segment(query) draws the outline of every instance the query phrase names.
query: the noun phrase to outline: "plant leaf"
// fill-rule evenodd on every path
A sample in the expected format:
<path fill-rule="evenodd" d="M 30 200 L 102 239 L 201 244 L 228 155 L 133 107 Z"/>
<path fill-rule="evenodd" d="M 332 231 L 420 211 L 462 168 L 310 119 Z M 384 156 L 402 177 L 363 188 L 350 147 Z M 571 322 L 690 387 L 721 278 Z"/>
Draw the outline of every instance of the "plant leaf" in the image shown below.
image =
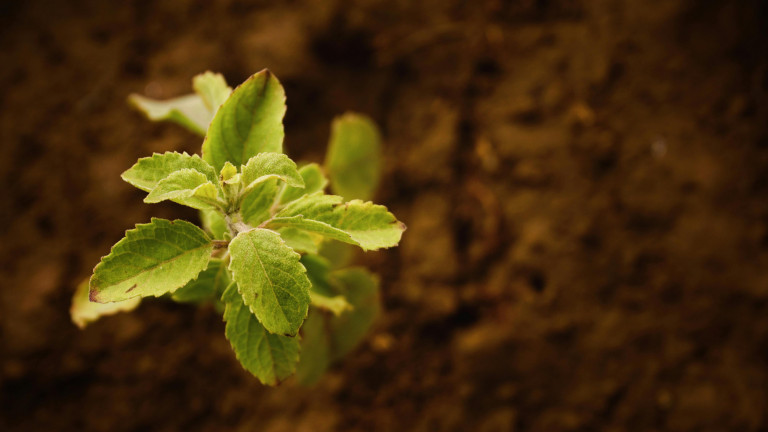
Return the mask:
<path fill-rule="evenodd" d="M 191 281 L 181 288 L 175 291 L 171 296 L 174 301 L 182 303 L 198 303 L 220 297 L 227 286 L 231 283 L 226 266 L 220 259 L 211 259 L 206 269 L 200 273 L 196 279 Z"/>
<path fill-rule="evenodd" d="M 277 232 L 257 228 L 239 234 L 230 242 L 229 249 L 231 256 L 229 268 L 244 300 L 267 330 L 274 333 L 295 337 L 306 315 L 310 301 L 309 290 L 311 285 L 304 268 L 299 261 L 300 256 L 286 245 Z"/>
<path fill-rule="evenodd" d="M 318 216 L 318 220 L 326 223 L 349 234 L 364 250 L 372 250 L 396 246 L 399 242 L 406 226 L 383 206 L 357 200 L 353 200 L 344 204 L 334 206 L 331 212 Z"/>
<path fill-rule="evenodd" d="M 138 297 L 123 301 L 104 304 L 91 302 L 89 298 L 89 280 L 86 279 L 78 285 L 73 297 L 70 312 L 71 320 L 81 329 L 85 328 L 88 324 L 98 319 L 103 316 L 112 315 L 117 313 L 130 311 L 136 308 L 142 300 Z"/>
<path fill-rule="evenodd" d="M 260 380 L 263 384 L 273 386 L 277 384 L 294 373 L 299 359 L 299 338 L 293 338 L 271 333 L 266 330 L 243 301 L 236 284 L 232 283 L 225 292 L 222 298 L 225 304 L 224 319 L 226 323 L 225 334 L 242 366 Z"/>
<path fill-rule="evenodd" d="M 284 134 L 282 120 L 286 110 L 284 90 L 275 76 L 266 69 L 253 75 L 233 91 L 231 95 L 216 113 L 211 123 L 203 145 L 203 158 L 219 171 L 227 160 L 236 166 L 244 164 L 252 157 L 261 152 L 270 152 L 281 153 Z"/>
<path fill-rule="evenodd" d="M 302 327 L 301 352 L 301 357 L 296 372 L 296 378 L 299 383 L 306 386 L 310 386 L 315 384 L 319 380 L 330 365 L 331 357 L 329 336 L 327 326 L 326 319 L 323 313 L 315 309 L 311 309 Z"/>
<path fill-rule="evenodd" d="M 210 71 L 196 75 L 193 79 L 193 88 L 197 94 L 201 99 L 203 103 L 210 113 L 209 123 L 215 113 L 218 109 L 226 100 L 232 92 L 232 88 L 227 85 L 226 81 L 222 75 L 218 73 L 214 73 Z"/>
<path fill-rule="evenodd" d="M 225 234 L 229 233 L 228 227 L 225 218 L 219 211 L 213 210 L 201 210 L 200 215 L 201 221 L 204 229 L 211 235 L 213 239 L 221 240 L 225 240 Z"/>
<path fill-rule="evenodd" d="M 346 243 L 331 240 L 322 242 L 317 253 L 324 258 L 328 260 L 331 264 L 332 270 L 348 267 L 355 257 L 355 253 L 356 251 L 353 245 Z"/>
<path fill-rule="evenodd" d="M 328 182 L 319 165 L 315 163 L 310 163 L 300 168 L 299 173 L 304 181 L 305 187 L 303 188 L 287 186 L 283 192 L 280 201 L 282 203 L 288 203 L 297 199 L 305 195 L 313 194 L 324 190 Z"/>
<path fill-rule="evenodd" d="M 319 235 L 329 239 L 336 240 L 350 244 L 359 245 L 350 235 L 342 230 L 335 228 L 324 222 L 306 218 L 301 215 L 287 217 L 276 217 L 269 222 L 267 227 L 273 229 L 282 229 L 293 228 L 305 232 Z"/>
<path fill-rule="evenodd" d="M 208 180 L 204 174 L 194 169 L 185 168 L 174 172 L 164 179 L 158 182 L 154 189 L 145 197 L 144 202 L 149 203 L 157 203 L 165 200 L 169 200 L 201 210 L 206 209 L 213 209 L 217 207 L 217 200 L 218 194 L 216 186 Z"/>
<path fill-rule="evenodd" d="M 256 188 L 257 185 L 269 179 L 276 178 L 286 183 L 290 186 L 300 188 L 304 188 L 304 181 L 300 174 L 294 162 L 283 153 L 261 153 L 249 159 L 246 165 L 243 166 L 241 171 L 242 175 L 241 181 L 244 187 L 242 194 L 246 195 Z"/>
<path fill-rule="evenodd" d="M 404 224 L 398 221 L 385 207 L 368 202 L 356 200 L 341 204 L 342 198 L 337 196 L 314 194 L 295 201 L 277 213 L 268 226 L 274 228 L 291 227 L 319 234 L 335 240 L 358 245 L 365 250 L 373 250 L 395 246 L 399 243 L 402 233 L 406 228 Z"/>
<path fill-rule="evenodd" d="M 222 168 L 220 172 L 220 181 L 225 182 L 229 181 L 239 173 L 236 167 L 227 161 Z"/>
<path fill-rule="evenodd" d="M 328 315 L 315 308 L 311 308 L 309 314 L 302 327 L 301 357 L 296 373 L 299 383 L 309 386 L 316 383 L 334 360 L 338 360 L 356 347 L 369 331 L 380 312 L 380 303 L 378 295 L 378 278 L 363 268 L 350 268 L 328 274 L 329 281 L 333 284 L 332 289 L 334 293 L 347 295 L 353 307 L 337 316 Z M 304 262 L 309 275 L 314 272 L 312 263 Z M 319 266 L 323 267 L 322 259 Z"/>
<path fill-rule="evenodd" d="M 138 224 L 135 229 L 127 231 L 125 237 L 113 246 L 110 254 L 102 258 L 100 263 L 94 268 L 94 273 L 90 280 L 90 300 L 101 303 L 121 301 L 136 297 L 159 296 L 173 292 L 194 278 L 207 267 L 213 247 L 211 240 L 205 232 L 191 223 L 180 220 L 173 221 L 153 218 L 149 224 Z"/>
<path fill-rule="evenodd" d="M 330 279 L 338 292 L 343 295 L 351 305 L 353 309 L 333 318 L 330 322 L 331 342 L 333 359 L 341 358 L 357 346 L 364 337 L 380 313 L 380 303 L 378 290 L 379 282 L 376 276 L 363 268 L 355 267 L 331 272 Z"/>
<path fill-rule="evenodd" d="M 317 255 L 307 254 L 301 258 L 302 265 L 306 268 L 308 277 L 312 285 L 310 292 L 311 302 L 313 306 L 331 311 L 335 315 L 339 315 L 353 308 L 342 295 L 338 295 L 332 286 L 329 280 L 330 264 L 327 260 Z"/>
<path fill-rule="evenodd" d="M 379 183 L 381 168 L 381 137 L 375 123 L 368 116 L 352 113 L 347 113 L 334 119 L 325 164 L 331 179 L 331 187 L 334 193 L 342 196 L 348 200 L 357 199 L 368 200 L 372 198 Z"/>
<path fill-rule="evenodd" d="M 243 198 L 240 208 L 240 213 L 244 222 L 252 226 L 257 226 L 271 217 L 271 213 L 276 197 L 279 192 L 278 180 L 274 179 L 270 179 L 258 184 L 252 191 Z"/>
<path fill-rule="evenodd" d="M 167 121 L 176 123 L 201 136 L 205 136 L 207 128 L 213 117 L 213 113 L 208 109 L 199 95 L 192 94 L 162 101 L 152 99 L 136 94 L 131 94 L 128 99 L 130 105 L 145 115 L 149 120 L 157 122 L 162 121 Z"/>
<path fill-rule="evenodd" d="M 156 187 L 159 182 L 173 173 L 182 169 L 192 169 L 204 174 L 208 181 L 217 184 L 218 180 L 217 172 L 206 162 L 196 155 L 191 156 L 186 153 L 167 152 L 163 154 L 156 153 L 149 157 L 139 159 L 131 168 L 124 172 L 121 176 L 125 181 L 142 190 L 149 192 Z"/>
<path fill-rule="evenodd" d="M 318 245 L 314 237 L 307 232 L 294 228 L 289 227 L 287 228 L 282 228 L 278 230 L 279 233 L 288 246 L 298 252 L 312 253 L 316 254 L 318 251 Z"/>
<path fill-rule="evenodd" d="M 178 124 L 201 136 L 205 136 L 208 128 L 218 108 L 228 98 L 232 91 L 221 74 L 209 72 L 199 74 L 193 78 L 193 87 L 196 93 L 162 101 L 149 98 L 136 94 L 129 95 L 129 104 L 141 112 L 149 119 L 153 121 L 170 121 Z"/>

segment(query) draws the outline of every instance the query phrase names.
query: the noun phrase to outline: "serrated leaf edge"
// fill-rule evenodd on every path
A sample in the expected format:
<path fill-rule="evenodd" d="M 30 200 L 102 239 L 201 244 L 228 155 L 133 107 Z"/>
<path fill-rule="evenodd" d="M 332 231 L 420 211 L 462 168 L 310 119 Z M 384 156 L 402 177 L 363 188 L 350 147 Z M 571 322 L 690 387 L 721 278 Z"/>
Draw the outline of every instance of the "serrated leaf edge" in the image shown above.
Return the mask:
<path fill-rule="evenodd" d="M 165 219 L 152 217 L 150 223 L 142 224 L 135 224 L 135 228 L 126 231 L 123 239 L 126 239 L 130 235 L 138 231 L 140 226 L 149 226 L 156 220 L 168 221 L 170 224 L 181 223 L 185 223 L 201 230 L 208 240 L 208 243 L 193 249 L 186 250 L 184 254 L 209 246 L 212 247 L 212 241 L 210 237 L 206 232 L 195 225 L 187 221 L 178 219 L 172 221 Z M 112 246 L 109 253 L 101 258 L 99 262 L 93 269 L 93 273 L 89 279 L 89 301 L 97 303 L 115 303 L 113 302 L 100 302 L 98 299 L 98 291 L 93 287 L 96 271 L 104 263 L 104 259 L 111 255 L 114 249 L 122 239 Z M 152 297 L 159 297 L 166 294 L 171 294 L 188 283 L 189 281 L 178 286 L 168 290 L 169 292 L 158 295 Z M 145 273 L 170 260 L 166 260 L 154 266 L 151 269 L 145 270 L 139 273 Z M 210 259 L 210 257 L 204 267 L 195 277 L 189 280 L 196 280 L 201 272 L 206 268 Z M 120 283 L 130 278 L 130 277 L 117 282 Z"/>
<path fill-rule="evenodd" d="M 301 273 L 306 276 L 306 269 L 300 261 L 301 255 L 288 245 L 282 237 L 277 231 L 267 228 L 253 228 L 242 232 L 237 235 L 260 229 L 276 233 L 279 240 L 295 257 L 297 262 L 301 267 Z M 245 302 L 245 296 L 240 288 L 240 284 L 237 284 L 237 288 L 238 292 L 241 296 L 246 307 L 248 307 L 251 312 L 264 327 L 266 331 L 272 334 L 277 334 L 279 333 L 274 333 L 268 330 L 252 307 Z M 233 282 L 236 283 L 236 278 L 234 269 L 231 268 L 232 264 L 231 259 L 227 269 L 232 273 Z M 295 335 L 286 334 L 282 334 L 282 336 L 291 337 L 297 337 L 298 333 L 298 329 Z M 308 315 L 308 307 L 307 310 L 302 318 L 302 324 Z M 281 309 L 281 313 L 285 316 Z M 265 268 L 262 263 L 262 268 Z"/>

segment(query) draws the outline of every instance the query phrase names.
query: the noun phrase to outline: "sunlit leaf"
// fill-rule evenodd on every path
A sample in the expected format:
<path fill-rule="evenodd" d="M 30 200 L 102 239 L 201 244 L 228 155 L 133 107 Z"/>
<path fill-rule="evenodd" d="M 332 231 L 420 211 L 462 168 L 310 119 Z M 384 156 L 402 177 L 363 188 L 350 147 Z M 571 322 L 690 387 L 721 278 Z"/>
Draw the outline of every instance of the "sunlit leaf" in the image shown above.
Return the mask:
<path fill-rule="evenodd" d="M 230 243 L 229 250 L 231 255 L 230 270 L 246 305 L 250 307 L 261 323 L 269 332 L 284 335 L 295 336 L 306 316 L 310 300 L 310 282 L 305 269 L 299 261 L 300 256 L 286 245 L 277 232 L 257 228 L 237 235 Z"/>
<path fill-rule="evenodd" d="M 234 282 L 225 292 L 222 299 L 225 304 L 224 319 L 226 323 L 225 334 L 242 366 L 254 375 L 264 384 L 274 386 L 294 373 L 299 359 L 299 340 L 295 337 L 288 337 L 268 332 L 244 302 Z"/>
<path fill-rule="evenodd" d="M 219 109 L 210 124 L 203 146 L 203 158 L 219 171 L 227 161 L 236 166 L 244 164 L 252 157 L 261 152 L 281 153 L 284 134 L 282 121 L 286 110 L 284 89 L 276 77 L 266 69 L 253 75 L 233 91 L 231 95 Z"/>
<path fill-rule="evenodd" d="M 148 224 L 138 224 L 135 229 L 127 231 L 125 237 L 113 246 L 111 253 L 103 258 L 95 268 L 90 283 L 90 300 L 101 303 L 121 301 L 136 297 L 159 296 L 173 292 L 198 276 L 207 266 L 213 247 L 211 240 L 205 232 L 191 223 L 180 220 L 172 221 L 155 218 Z"/>

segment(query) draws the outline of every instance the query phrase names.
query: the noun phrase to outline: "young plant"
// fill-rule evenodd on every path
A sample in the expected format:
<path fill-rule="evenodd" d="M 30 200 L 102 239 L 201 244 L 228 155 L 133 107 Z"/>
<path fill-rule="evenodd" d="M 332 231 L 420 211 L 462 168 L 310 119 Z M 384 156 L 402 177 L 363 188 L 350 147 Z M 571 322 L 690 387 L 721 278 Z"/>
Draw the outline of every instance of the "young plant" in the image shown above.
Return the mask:
<path fill-rule="evenodd" d="M 174 121 L 203 136 L 202 156 L 171 152 L 144 157 L 121 175 L 124 180 L 148 193 L 144 201 L 150 204 L 168 200 L 200 210 L 204 230 L 187 221 L 152 218 L 150 223 L 136 225 L 95 268 L 90 281 L 78 287 L 71 310 L 73 321 L 81 327 L 101 316 L 134 309 L 142 297 L 166 297 L 178 302 L 212 302 L 224 311 L 225 334 L 241 364 L 264 384 L 275 385 L 298 371 L 299 382 L 313 384 L 332 361 L 349 352 L 365 334 L 379 311 L 378 279 L 364 268 L 344 268 L 328 259 L 336 257 L 343 261 L 351 254 L 339 244 L 355 245 L 367 251 L 397 246 L 405 227 L 385 207 L 364 201 L 370 198 L 378 182 L 380 141 L 375 125 L 363 116 L 347 114 L 335 120 L 325 168 L 331 177 L 331 188 L 340 195 L 325 195 L 326 179 L 323 168 L 313 163 L 299 167 L 283 153 L 285 94 L 278 80 L 266 69 L 251 77 L 233 91 L 220 75 L 208 72 L 193 79 L 194 94 L 167 101 L 155 101 L 134 94 L 129 100 L 152 120 Z"/>

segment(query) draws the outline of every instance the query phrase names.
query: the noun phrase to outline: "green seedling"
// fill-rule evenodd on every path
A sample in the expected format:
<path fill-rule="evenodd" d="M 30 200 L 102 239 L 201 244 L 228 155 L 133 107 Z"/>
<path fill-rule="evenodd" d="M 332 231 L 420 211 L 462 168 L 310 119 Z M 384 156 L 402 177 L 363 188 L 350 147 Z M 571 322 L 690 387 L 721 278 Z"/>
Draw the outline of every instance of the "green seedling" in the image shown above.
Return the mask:
<path fill-rule="evenodd" d="M 306 385 L 316 382 L 331 362 L 352 350 L 367 332 L 379 312 L 378 278 L 363 268 L 345 266 L 350 254 L 344 245 L 354 245 L 367 251 L 397 246 L 406 226 L 384 207 L 369 202 L 380 176 L 380 138 L 375 124 L 362 115 L 346 114 L 335 120 L 324 168 L 314 162 L 299 167 L 283 153 L 285 92 L 275 76 L 264 69 L 232 91 L 221 75 L 208 72 L 193 78 L 194 94 L 162 102 L 135 95 L 128 100 L 151 120 L 175 122 L 204 137 L 201 156 L 170 152 L 143 158 L 121 175 L 125 181 L 148 193 L 144 202 L 155 203 L 168 200 L 200 210 L 203 229 L 187 221 L 153 218 L 149 223 L 136 225 L 94 269 L 92 277 L 77 288 L 72 306 L 72 319 L 80 328 L 102 316 L 135 309 L 143 297 L 161 297 L 184 303 L 211 303 L 224 313 L 225 334 L 242 366 L 266 385 L 274 385 L 294 374 Z M 325 194 L 328 173 L 334 195 Z"/>

